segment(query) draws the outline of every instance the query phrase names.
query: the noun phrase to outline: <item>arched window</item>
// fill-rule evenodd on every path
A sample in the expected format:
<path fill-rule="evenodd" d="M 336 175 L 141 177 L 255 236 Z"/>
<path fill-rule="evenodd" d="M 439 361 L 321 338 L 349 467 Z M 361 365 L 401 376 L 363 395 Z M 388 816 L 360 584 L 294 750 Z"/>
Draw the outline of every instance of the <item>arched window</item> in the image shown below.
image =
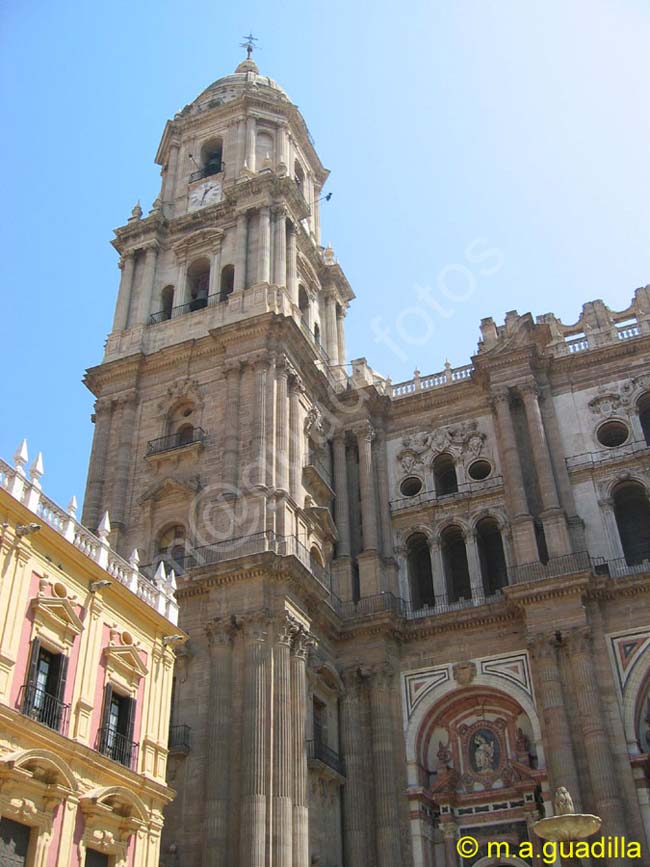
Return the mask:
<path fill-rule="evenodd" d="M 486 595 L 491 595 L 508 584 L 505 556 L 501 534 L 497 522 L 492 518 L 484 518 L 477 524 L 477 542 L 483 587 Z"/>
<path fill-rule="evenodd" d="M 258 172 L 266 168 L 272 168 L 273 162 L 273 138 L 271 134 L 264 131 L 257 132 L 256 143 L 256 169 Z"/>
<path fill-rule="evenodd" d="M 444 530 L 441 539 L 441 543 L 448 599 L 450 603 L 456 602 L 462 599 L 471 599 L 471 588 L 468 563 L 464 537 L 460 527 L 452 526 Z"/>
<path fill-rule="evenodd" d="M 298 303 L 301 314 L 301 318 L 302 322 L 306 328 L 310 328 L 310 308 L 309 299 L 305 287 L 301 284 L 299 284 L 298 293 Z"/>
<path fill-rule="evenodd" d="M 230 264 L 225 266 L 224 266 L 221 272 L 219 301 L 223 303 L 233 291 L 234 287 L 234 266 Z"/>
<path fill-rule="evenodd" d="M 222 159 L 223 151 L 223 146 L 222 139 L 216 138 L 207 142 L 202 146 L 201 153 L 201 159 L 202 173 L 204 177 L 210 176 L 220 173 L 223 169 Z"/>
<path fill-rule="evenodd" d="M 164 562 L 166 571 L 173 569 L 176 574 L 181 574 L 184 569 L 184 564 L 186 552 L 186 532 L 183 525 L 178 524 L 170 527 L 161 533 L 157 546 L 156 567 L 160 562 Z"/>
<path fill-rule="evenodd" d="M 190 401 L 185 400 L 175 405 L 169 413 L 168 418 L 168 435 L 180 435 L 182 431 L 187 429 L 194 430 L 194 417 L 195 413 L 194 406 Z"/>
<path fill-rule="evenodd" d="M 638 406 L 639 418 L 643 434 L 646 444 L 650 446 L 650 391 L 641 396 L 638 402 Z"/>
<path fill-rule="evenodd" d="M 208 297 L 210 278 L 210 261 L 206 258 L 202 258 L 192 262 L 188 269 L 187 275 L 190 299 L 189 308 L 191 312 L 202 308 L 206 306 Z"/>
<path fill-rule="evenodd" d="M 646 491 L 640 483 L 632 481 L 627 481 L 619 484 L 613 492 L 614 510 L 617 526 L 626 562 L 629 566 L 639 564 L 646 560 L 650 560 L 650 502 Z"/>
<path fill-rule="evenodd" d="M 169 320 L 172 316 L 174 293 L 174 286 L 170 285 L 164 287 L 161 293 L 161 311 L 162 313 L 161 320 Z"/>
<path fill-rule="evenodd" d="M 296 160 L 294 164 L 294 178 L 297 185 L 303 195 L 305 194 L 305 174 L 300 163 Z"/>
<path fill-rule="evenodd" d="M 458 491 L 458 487 L 455 464 L 451 455 L 444 453 L 436 458 L 433 463 L 433 468 L 435 488 L 437 496 L 455 493 Z"/>
<path fill-rule="evenodd" d="M 191 423 L 188 423 L 181 425 L 177 432 L 178 440 L 178 446 L 186 445 L 192 443 L 194 436 L 194 427 Z"/>
<path fill-rule="evenodd" d="M 409 581 L 412 605 L 415 610 L 428 606 L 433 606 L 435 602 L 431 561 L 429 546 L 427 538 L 423 533 L 415 533 L 408 538 L 407 545 L 407 560 Z"/>

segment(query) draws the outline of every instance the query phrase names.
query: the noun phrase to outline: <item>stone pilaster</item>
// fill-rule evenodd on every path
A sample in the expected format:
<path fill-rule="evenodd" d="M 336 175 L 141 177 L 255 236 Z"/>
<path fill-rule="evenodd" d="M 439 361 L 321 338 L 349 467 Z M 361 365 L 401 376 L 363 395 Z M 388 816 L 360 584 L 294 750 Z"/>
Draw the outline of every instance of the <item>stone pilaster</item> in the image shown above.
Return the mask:
<path fill-rule="evenodd" d="M 217 618 L 207 624 L 206 629 L 210 658 L 209 681 L 209 709 L 204 802 L 204 827 L 202 864 L 206 867 L 228 867 L 232 862 L 232 843 L 230 839 L 229 810 L 232 793 L 231 767 L 232 741 L 232 645 L 235 628 L 229 618 Z"/>
<path fill-rule="evenodd" d="M 269 365 L 266 380 L 267 384 L 266 407 L 266 485 L 269 490 L 273 489 L 275 485 L 276 443 L 276 426 L 275 422 L 276 416 L 276 361 L 275 357 L 269 357 Z"/>
<path fill-rule="evenodd" d="M 533 520 L 530 514 L 526 498 L 520 461 L 510 407 L 510 395 L 507 387 L 499 387 L 492 390 L 491 403 L 496 415 L 498 437 L 497 441 L 500 455 L 504 486 L 510 507 L 514 549 L 518 564 L 534 562 L 538 557 Z"/>
<path fill-rule="evenodd" d="M 246 288 L 247 282 L 247 261 L 248 239 L 248 216 L 246 212 L 242 212 L 237 215 L 236 230 L 236 245 L 235 264 L 234 283 L 233 292 L 241 291 Z"/>
<path fill-rule="evenodd" d="M 212 258 L 210 270 L 208 297 L 217 295 L 220 290 L 221 254 L 222 240 L 223 239 L 219 238 L 214 247 L 212 253 Z"/>
<path fill-rule="evenodd" d="M 334 365 L 338 364 L 338 338 L 336 312 L 336 297 L 333 290 L 329 290 L 325 296 L 325 325 L 326 351 L 332 364 Z"/>
<path fill-rule="evenodd" d="M 300 397 L 305 388 L 298 376 L 294 375 L 290 385 L 289 408 L 289 488 L 292 499 L 296 502 L 300 501 L 301 479 L 303 458 L 302 451 Z"/>
<path fill-rule="evenodd" d="M 236 493 L 238 485 L 239 420 L 240 385 L 241 377 L 241 363 L 232 361 L 225 369 L 226 387 L 226 402 L 228 422 L 225 426 L 223 453 L 223 477 L 228 493 Z"/>
<path fill-rule="evenodd" d="M 391 692 L 394 675 L 388 663 L 373 669 L 370 678 L 370 695 L 373 767 L 375 787 L 375 831 L 378 867 L 392 867 L 401 863 L 400 828 L 397 800 L 396 767 L 394 752 L 394 734 L 392 728 L 392 697 Z"/>
<path fill-rule="evenodd" d="M 345 317 L 345 313 L 340 307 L 337 311 L 337 331 L 338 353 L 338 365 L 346 365 L 345 331 L 344 329 Z"/>
<path fill-rule="evenodd" d="M 297 308 L 298 306 L 298 286 L 297 263 L 297 239 L 296 228 L 294 224 L 289 222 L 287 226 L 287 287 L 291 303 Z"/>
<path fill-rule="evenodd" d="M 293 843 L 293 753 L 292 726 L 291 677 L 290 646 L 294 628 L 290 618 L 285 614 L 274 624 L 273 669 L 273 789 L 271 809 L 272 819 L 272 837 L 271 841 L 272 863 L 278 867 L 293 867 L 292 847 Z"/>
<path fill-rule="evenodd" d="M 377 447 L 376 451 L 377 461 L 379 496 L 379 505 L 382 545 L 382 553 L 385 558 L 391 558 L 393 554 L 392 526 L 390 508 L 388 474 L 385 431 L 382 424 L 377 426 Z M 395 588 L 388 588 L 395 591 Z"/>
<path fill-rule="evenodd" d="M 89 465 L 89 472 L 83 511 L 83 523 L 94 532 L 98 525 L 102 514 L 105 509 L 102 502 L 108 449 L 110 439 L 113 402 L 111 398 L 99 398 L 95 403 L 95 428 Z"/>
<path fill-rule="evenodd" d="M 286 208 L 283 206 L 277 206 L 273 208 L 274 226 L 274 231 L 273 282 L 279 286 L 285 286 L 287 275 L 286 261 L 287 257 L 286 216 Z"/>
<path fill-rule="evenodd" d="M 582 801 L 578 775 L 567 715 L 565 698 L 563 694 L 560 670 L 558 663 L 555 636 L 543 634 L 537 634 L 529 637 L 529 649 L 531 654 L 542 719 L 546 761 L 552 790 L 564 786 L 572 793 L 577 813 L 581 811 Z"/>
<path fill-rule="evenodd" d="M 346 770 L 346 782 L 343 788 L 343 826 L 344 862 L 347 867 L 365 867 L 372 862 L 367 811 L 369 802 L 367 787 L 367 770 L 365 766 L 363 749 L 362 714 L 362 682 L 357 666 L 343 672 L 345 693 L 341 701 L 341 738 Z"/>
<path fill-rule="evenodd" d="M 363 551 L 377 551 L 378 545 L 376 517 L 376 497 L 374 471 L 372 460 L 372 443 L 375 436 L 375 432 L 370 423 L 366 423 L 355 431 L 357 439 L 359 454 L 359 465 L 361 496 L 361 503 L 363 534 Z"/>
<path fill-rule="evenodd" d="M 266 867 L 266 825 L 268 782 L 268 751 L 267 744 L 269 717 L 267 705 L 268 683 L 270 663 L 267 638 L 270 626 L 268 618 L 265 614 L 251 616 L 242 620 L 245 644 L 245 682 L 244 689 L 242 747 L 242 786 L 240 836 L 240 864 L 249 867 Z"/>
<path fill-rule="evenodd" d="M 335 518 L 338 534 L 337 557 L 350 557 L 350 531 L 347 472 L 345 432 L 339 431 L 334 435 L 333 442 L 334 476 L 336 497 L 335 502 Z"/>
<path fill-rule="evenodd" d="M 276 460 L 276 487 L 286 493 L 289 488 L 289 457 L 288 453 L 289 437 L 289 423 L 288 379 L 289 371 L 287 359 L 283 357 L 276 366 L 276 399 L 277 403 L 276 416 L 276 440 L 275 444 Z"/>
<path fill-rule="evenodd" d="M 126 519 L 126 500 L 128 485 L 128 475 L 132 450 L 132 445 L 135 426 L 136 403 L 137 393 L 133 388 L 118 398 L 119 414 L 116 421 L 119 431 L 119 436 L 117 452 L 111 467 L 111 472 L 113 479 L 110 512 L 112 528 L 118 532 L 118 536 L 123 531 Z M 119 537 L 115 547 L 119 546 Z"/>
<path fill-rule="evenodd" d="M 127 327 L 135 264 L 135 254 L 132 251 L 121 258 L 119 265 L 121 272 L 121 277 L 114 317 L 112 331 L 123 331 Z"/>
<path fill-rule="evenodd" d="M 152 311 L 152 300 L 156 266 L 158 251 L 158 246 L 156 242 L 152 242 L 145 247 L 145 259 L 142 280 L 140 288 L 140 296 L 137 307 L 137 323 L 147 324 Z"/>
<path fill-rule="evenodd" d="M 304 628 L 300 627 L 294 630 L 291 648 L 291 721 L 293 748 L 293 834 L 292 867 L 309 867 L 309 821 L 308 798 L 308 777 L 306 747 L 306 714 L 307 700 L 306 677 L 306 661 L 310 639 Z"/>
<path fill-rule="evenodd" d="M 459 861 L 456 845 L 458 838 L 458 827 L 454 821 L 448 821 L 441 824 L 441 828 L 444 842 L 445 860 L 445 867 L 458 867 Z"/>
<path fill-rule="evenodd" d="M 574 683 L 574 697 L 577 707 L 592 788 L 597 812 L 603 819 L 603 833 L 622 836 L 626 834 L 626 826 L 623 813 L 619 786 L 608 734 L 605 725 L 598 688 L 599 680 L 593 662 L 593 638 L 590 627 L 575 627 L 562 635 L 566 642 Z M 608 864 L 624 866 L 624 859 L 609 859 Z"/>
<path fill-rule="evenodd" d="M 537 384 L 531 380 L 520 386 L 519 391 L 523 399 L 532 451 L 532 456 L 538 481 L 543 510 L 542 517 L 550 556 L 554 557 L 570 553 L 571 545 L 565 516 L 561 509 L 545 430 L 539 405 Z"/>
<path fill-rule="evenodd" d="M 256 118 L 249 116 L 246 122 L 246 137 L 245 160 L 247 168 L 252 172 L 256 172 Z"/>
<path fill-rule="evenodd" d="M 270 210 L 269 206 L 262 206 L 259 211 L 258 261 L 258 266 L 257 281 L 260 283 L 270 283 L 271 245 Z"/>

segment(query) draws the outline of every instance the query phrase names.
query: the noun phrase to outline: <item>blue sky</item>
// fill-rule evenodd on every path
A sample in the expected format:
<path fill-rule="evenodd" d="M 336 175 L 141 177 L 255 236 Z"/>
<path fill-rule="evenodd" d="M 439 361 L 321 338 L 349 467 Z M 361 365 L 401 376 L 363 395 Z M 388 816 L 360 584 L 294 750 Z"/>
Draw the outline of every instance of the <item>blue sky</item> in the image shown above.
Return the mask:
<path fill-rule="evenodd" d="M 479 319 L 492 314 L 500 322 L 506 310 L 558 313 L 566 323 L 576 321 L 583 302 L 601 297 L 612 309 L 626 308 L 636 287 L 650 282 L 648 234 L 650 201 L 648 82 L 650 78 L 650 3 L 631 0 L 415 0 L 401 8 L 384 0 L 366 2 L 222 4 L 200 0 L 93 3 L 2 0 L 0 7 L 0 87 L 5 133 L 0 140 L 0 167 L 5 202 L 0 216 L 4 253 L 0 260 L 3 392 L 0 455 L 9 459 L 21 438 L 27 435 L 31 454 L 45 452 L 44 490 L 65 505 L 72 493 L 82 497 L 92 434 L 92 398 L 80 382 L 85 368 L 99 362 L 110 325 L 118 281 L 117 256 L 109 244 L 113 228 L 125 222 L 137 198 L 148 211 L 161 181 L 153 159 L 166 119 L 241 60 L 240 38 L 252 29 L 263 47 L 255 56 L 262 71 L 280 82 L 303 112 L 331 178 L 326 189 L 334 195 L 323 207 L 323 241 L 331 241 L 357 295 L 348 315 L 348 357 L 366 356 L 370 364 L 396 382 L 410 377 L 415 366 L 425 373 L 468 362 L 476 347 Z"/>

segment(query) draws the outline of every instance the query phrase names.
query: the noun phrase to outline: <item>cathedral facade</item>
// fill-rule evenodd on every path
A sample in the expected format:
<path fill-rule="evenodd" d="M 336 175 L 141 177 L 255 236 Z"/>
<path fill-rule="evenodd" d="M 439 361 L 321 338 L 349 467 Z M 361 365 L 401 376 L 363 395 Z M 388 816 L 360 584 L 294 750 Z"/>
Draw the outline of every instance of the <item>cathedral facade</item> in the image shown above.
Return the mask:
<path fill-rule="evenodd" d="M 167 867 L 457 867 L 530 864 L 521 847 L 528 840 L 540 852 L 531 825 L 552 812 L 553 791 L 565 785 L 579 810 L 603 816 L 603 833 L 641 842 L 645 853 L 650 839 L 650 367 L 650 287 L 638 289 L 628 310 L 613 313 L 602 301 L 587 302 L 577 323 L 510 311 L 502 324 L 482 319 L 480 345 L 470 364 L 395 385 L 360 359 L 347 363 L 343 324 L 354 294 L 332 250 L 320 245 L 319 202 L 327 175 L 303 119 L 285 92 L 248 58 L 167 122 L 156 158 L 162 173 L 161 194 L 146 217 L 138 205 L 112 242 L 120 255 L 121 277 L 115 316 L 102 364 L 87 371 L 86 382 L 98 401 L 83 520 L 93 531 L 108 510 L 114 547 L 128 556 L 135 546 L 150 577 L 175 571 L 181 626 L 191 637 L 176 653 L 173 725 L 191 728 L 191 746 L 169 755 L 168 781 L 178 794 L 166 812 L 161 861 Z M 476 852 L 458 852 L 459 838 L 476 838 Z M 509 844 L 498 859 L 487 850 L 490 840 Z M 621 866 L 629 862 L 615 853 L 602 863 Z"/>

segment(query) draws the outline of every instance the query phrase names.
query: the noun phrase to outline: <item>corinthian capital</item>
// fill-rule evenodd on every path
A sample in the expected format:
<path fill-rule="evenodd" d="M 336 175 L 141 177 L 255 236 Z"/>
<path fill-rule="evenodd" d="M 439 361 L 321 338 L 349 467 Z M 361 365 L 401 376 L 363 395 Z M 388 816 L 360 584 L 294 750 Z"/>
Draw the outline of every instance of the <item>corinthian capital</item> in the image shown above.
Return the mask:
<path fill-rule="evenodd" d="M 237 628 L 230 617 L 217 617 L 207 623 L 205 627 L 205 631 L 208 641 L 210 647 L 226 646 L 231 645 Z"/>
<path fill-rule="evenodd" d="M 368 420 L 354 427 L 354 432 L 359 442 L 364 441 L 371 444 L 376 435 L 373 426 Z"/>

